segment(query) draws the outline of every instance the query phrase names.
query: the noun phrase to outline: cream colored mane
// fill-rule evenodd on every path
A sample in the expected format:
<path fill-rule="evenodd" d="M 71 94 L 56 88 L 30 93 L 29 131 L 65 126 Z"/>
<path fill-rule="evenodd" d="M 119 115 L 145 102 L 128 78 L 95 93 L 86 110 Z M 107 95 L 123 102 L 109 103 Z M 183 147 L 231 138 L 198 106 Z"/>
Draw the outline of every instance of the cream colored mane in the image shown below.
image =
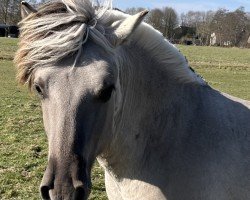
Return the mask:
<path fill-rule="evenodd" d="M 15 61 L 17 65 L 19 82 L 23 84 L 27 82 L 30 84 L 33 70 L 39 67 L 47 67 L 55 65 L 59 61 L 67 56 L 72 55 L 76 56 L 75 62 L 82 53 L 82 47 L 88 39 L 92 39 L 95 43 L 100 45 L 109 52 L 113 51 L 114 47 L 107 38 L 110 25 L 114 22 L 125 18 L 129 16 L 119 11 L 112 10 L 112 1 L 108 0 L 98 7 L 88 0 L 63 0 L 46 4 L 39 9 L 37 13 L 31 14 L 19 23 L 21 31 L 19 49 L 15 57 Z M 197 81 L 202 82 L 204 81 L 189 69 L 188 63 L 183 55 L 171 44 L 162 36 L 162 34 L 149 25 L 143 23 L 138 29 L 132 39 L 135 42 L 150 53 L 153 58 L 158 60 L 158 62 L 165 63 L 170 73 L 179 78 L 183 78 L 187 81 Z"/>
<path fill-rule="evenodd" d="M 46 4 L 39 9 L 37 13 L 33 13 L 19 23 L 21 32 L 20 37 L 19 49 L 15 57 L 15 61 L 17 65 L 18 73 L 18 78 L 20 83 L 30 82 L 30 78 L 33 70 L 38 67 L 45 67 L 54 65 L 63 58 L 69 55 L 78 53 L 77 57 L 80 56 L 82 47 L 89 37 L 97 43 L 111 52 L 113 47 L 105 37 L 105 28 L 103 25 L 106 15 L 104 15 L 107 10 L 111 8 L 111 1 L 104 2 L 103 6 L 97 7 L 87 0 L 61 0 L 63 1 L 54 2 Z"/>

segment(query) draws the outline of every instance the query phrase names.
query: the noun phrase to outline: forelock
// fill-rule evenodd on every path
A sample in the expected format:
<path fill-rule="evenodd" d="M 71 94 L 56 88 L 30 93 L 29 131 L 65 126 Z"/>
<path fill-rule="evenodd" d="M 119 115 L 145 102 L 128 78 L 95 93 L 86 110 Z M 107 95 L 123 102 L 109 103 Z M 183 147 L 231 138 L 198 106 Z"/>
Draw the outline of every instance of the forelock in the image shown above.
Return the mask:
<path fill-rule="evenodd" d="M 19 82 L 23 84 L 27 82 L 30 84 L 32 79 L 32 72 L 39 67 L 48 67 L 54 65 L 64 58 L 70 55 L 76 55 L 80 56 L 82 47 L 88 38 L 91 38 L 98 44 L 109 50 L 113 48 L 105 36 L 105 27 L 103 23 L 105 16 L 105 11 L 111 6 L 106 4 L 106 6 L 97 7 L 88 0 L 60 0 L 62 1 L 48 3 L 39 8 L 37 12 L 30 15 L 19 23 L 21 33 L 19 47 L 15 57 L 15 64 L 16 62 L 18 72 L 17 77 Z"/>

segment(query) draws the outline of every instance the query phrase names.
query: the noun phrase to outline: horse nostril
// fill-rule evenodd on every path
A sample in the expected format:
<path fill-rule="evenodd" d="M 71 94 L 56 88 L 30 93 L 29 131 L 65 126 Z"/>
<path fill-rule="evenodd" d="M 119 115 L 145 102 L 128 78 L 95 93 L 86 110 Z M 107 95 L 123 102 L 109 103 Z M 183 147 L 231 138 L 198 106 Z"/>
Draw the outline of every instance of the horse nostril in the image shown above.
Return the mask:
<path fill-rule="evenodd" d="M 49 191 L 50 190 L 49 186 L 41 186 L 40 190 L 41 194 L 43 200 L 50 200 Z"/>
<path fill-rule="evenodd" d="M 54 178 L 54 174 L 53 171 L 54 173 L 53 163 L 51 159 L 50 159 L 48 163 L 48 165 L 46 169 L 41 183 L 40 188 L 41 195 L 43 200 L 49 200 L 51 199 L 49 195 L 49 190 L 52 189 L 53 189 Z"/>
<path fill-rule="evenodd" d="M 82 200 L 87 198 L 85 198 L 86 194 L 85 196 L 85 191 L 83 187 L 81 186 L 80 186 L 76 188 L 75 187 L 74 198 L 72 199 L 77 200 Z"/>

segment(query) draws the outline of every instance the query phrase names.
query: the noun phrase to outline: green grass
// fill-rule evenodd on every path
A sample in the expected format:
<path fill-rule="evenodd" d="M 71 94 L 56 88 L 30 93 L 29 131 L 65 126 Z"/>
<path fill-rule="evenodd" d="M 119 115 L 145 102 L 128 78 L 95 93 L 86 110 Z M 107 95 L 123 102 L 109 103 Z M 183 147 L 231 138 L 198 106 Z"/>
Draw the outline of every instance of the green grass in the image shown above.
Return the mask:
<path fill-rule="evenodd" d="M 250 49 L 230 48 L 213 47 L 191 46 L 185 46 L 182 45 L 178 46 L 182 53 L 187 57 L 190 62 L 196 66 L 204 66 L 204 65 L 208 66 L 221 67 L 225 66 L 230 67 L 250 67 Z"/>
<path fill-rule="evenodd" d="M 13 56 L 16 49 L 17 39 L 0 38 L 0 199 L 39 199 L 39 193 L 38 188 L 46 165 L 47 155 L 47 143 L 45 134 L 43 128 L 39 101 L 35 97 L 31 95 L 25 87 L 18 86 L 15 79 L 15 69 L 12 62 Z M 250 50 L 233 48 L 229 49 L 210 47 L 178 46 L 187 57 L 191 65 L 199 73 L 214 87 L 220 90 L 241 98 L 250 99 Z M 103 173 L 100 167 L 96 164 L 92 172 L 93 188 L 90 200 L 107 199 L 105 192 Z"/>
<path fill-rule="evenodd" d="M 180 45 L 178 47 L 181 51 L 187 58 L 191 66 L 213 87 L 219 90 L 235 96 L 239 97 L 243 99 L 250 100 L 250 49 L 230 48 L 211 47 L 189 46 L 184 46 Z"/>

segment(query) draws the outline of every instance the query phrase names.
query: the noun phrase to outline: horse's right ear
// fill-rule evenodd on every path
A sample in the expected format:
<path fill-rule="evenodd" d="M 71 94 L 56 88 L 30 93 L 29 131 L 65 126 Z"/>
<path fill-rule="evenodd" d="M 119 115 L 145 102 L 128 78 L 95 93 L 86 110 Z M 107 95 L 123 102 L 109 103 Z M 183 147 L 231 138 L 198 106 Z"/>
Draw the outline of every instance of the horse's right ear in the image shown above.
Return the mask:
<path fill-rule="evenodd" d="M 134 15 L 130 16 L 123 20 L 114 22 L 111 26 L 113 29 L 113 33 L 110 38 L 111 43 L 115 46 L 117 46 L 129 39 L 129 38 L 135 30 L 141 23 L 149 11 L 147 10 L 145 10 L 141 12 Z"/>
<path fill-rule="evenodd" d="M 32 13 L 36 13 L 38 11 L 26 2 L 24 1 L 22 1 L 21 4 L 21 15 L 22 19 L 23 19 L 28 16 L 28 15 Z"/>

